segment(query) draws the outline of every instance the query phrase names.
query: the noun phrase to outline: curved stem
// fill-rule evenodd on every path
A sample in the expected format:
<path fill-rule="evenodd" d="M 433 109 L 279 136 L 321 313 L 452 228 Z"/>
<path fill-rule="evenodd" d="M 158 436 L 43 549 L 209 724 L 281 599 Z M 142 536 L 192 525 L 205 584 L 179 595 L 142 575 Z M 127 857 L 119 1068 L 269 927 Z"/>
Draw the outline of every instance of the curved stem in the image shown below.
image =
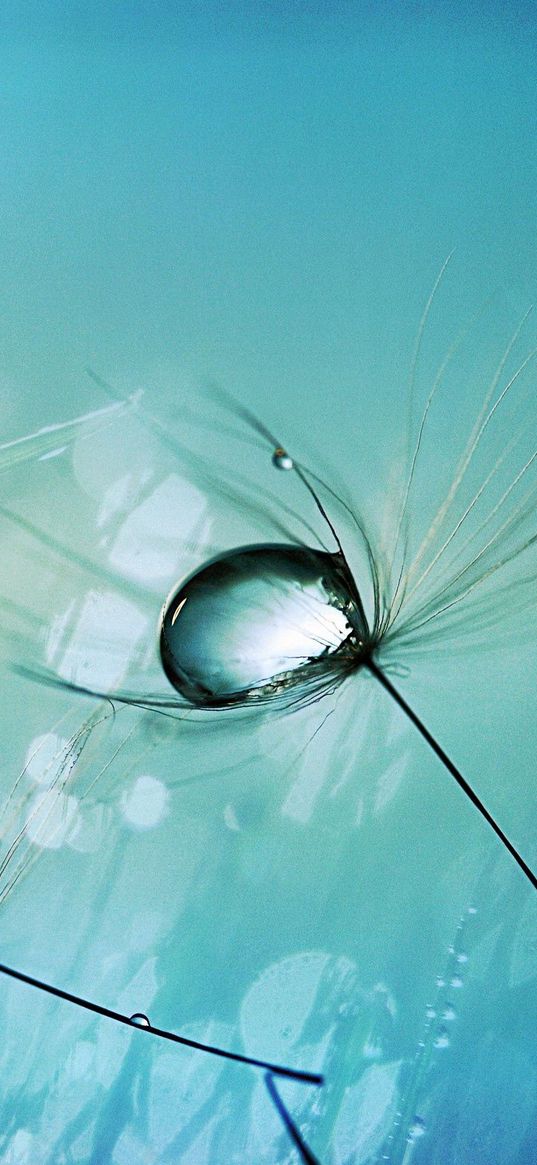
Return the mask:
<path fill-rule="evenodd" d="M 145 1023 L 140 1026 L 136 1025 L 136 1030 L 153 1036 L 255 1068 L 263 1069 L 265 1073 L 265 1083 L 272 1101 L 293 1143 L 297 1149 L 305 1165 L 320 1165 L 317 1160 L 310 1151 L 278 1092 L 274 1083 L 274 1078 L 285 1078 L 312 1085 L 322 1085 L 324 1081 L 322 1074 L 304 1071 L 277 1064 L 203 1043 L 164 1029 L 155 1027 L 144 1017 Z M 0 975 L 6 976 L 84 1009 L 119 1023 L 132 1027 L 134 1018 L 72 993 L 4 964 L 0 964 Z"/>
<path fill-rule="evenodd" d="M 297 1081 L 317 1085 L 323 1085 L 323 1075 L 292 1068 L 206 1044 L 165 1029 L 158 1028 L 149 1022 L 136 1029 L 152 1035 L 187 1047 L 244 1064 L 270 1072 L 274 1076 L 288 1078 Z M 82 1008 L 130 1027 L 134 1025 L 131 1017 L 57 987 L 4 964 L 0 964 L 0 973 Z"/>
<path fill-rule="evenodd" d="M 525 861 L 471 786 L 440 745 L 385 674 L 375 663 L 372 659 L 367 659 L 364 664 L 391 696 L 418 730 L 459 786 L 499 838 L 504 846 L 514 859 L 534 889 L 537 890 L 537 877 Z"/>
<path fill-rule="evenodd" d="M 275 1085 L 272 1073 L 268 1072 L 265 1075 L 265 1084 L 270 1097 L 284 1124 L 292 1141 L 297 1149 L 300 1156 L 305 1165 L 320 1165 L 319 1161 L 308 1147 L 285 1105 Z"/>

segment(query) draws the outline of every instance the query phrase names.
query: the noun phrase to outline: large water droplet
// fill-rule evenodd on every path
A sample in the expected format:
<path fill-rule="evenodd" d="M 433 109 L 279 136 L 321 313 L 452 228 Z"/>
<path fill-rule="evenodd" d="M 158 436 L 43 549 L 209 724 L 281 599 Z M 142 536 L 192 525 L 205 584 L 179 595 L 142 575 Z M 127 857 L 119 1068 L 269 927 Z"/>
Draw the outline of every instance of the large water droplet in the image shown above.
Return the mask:
<path fill-rule="evenodd" d="M 189 702 L 197 706 L 222 707 L 272 698 L 300 684 L 305 692 L 357 668 L 368 632 L 352 579 L 341 555 L 294 546 L 267 544 L 239 548 L 213 559 L 178 587 L 166 602 L 161 621 L 160 648 L 163 667 L 171 683 Z"/>

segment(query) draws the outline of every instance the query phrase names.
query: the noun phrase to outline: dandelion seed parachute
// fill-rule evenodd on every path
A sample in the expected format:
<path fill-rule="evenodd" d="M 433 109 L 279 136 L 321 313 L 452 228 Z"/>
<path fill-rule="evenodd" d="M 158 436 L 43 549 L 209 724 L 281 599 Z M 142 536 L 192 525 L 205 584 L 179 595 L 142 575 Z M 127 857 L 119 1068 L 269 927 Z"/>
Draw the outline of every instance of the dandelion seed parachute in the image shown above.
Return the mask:
<path fill-rule="evenodd" d="M 186 596 L 187 601 L 172 622 L 179 635 L 191 599 L 205 603 L 200 584 L 216 582 L 219 591 L 224 573 L 230 566 L 240 578 L 244 540 L 227 531 L 212 543 L 201 512 L 196 514 L 199 536 L 192 534 L 184 580 L 175 587 L 165 610 L 163 655 L 173 645 L 175 654 L 168 659 L 167 674 L 180 681 L 172 694 L 149 667 L 147 642 L 153 628 L 135 622 L 136 604 L 156 610 L 165 592 L 156 553 L 154 576 L 138 574 L 125 534 L 118 535 L 105 546 L 101 562 L 76 544 L 74 555 L 65 534 L 57 530 L 40 531 L 35 516 L 16 507 L 12 499 L 3 512 L 22 542 L 41 546 L 56 555 L 67 571 L 80 570 L 95 581 L 95 594 L 79 623 L 85 652 L 64 650 L 67 634 L 58 624 L 54 637 L 39 640 L 39 611 L 31 613 L 37 618 L 33 646 L 45 642 L 45 667 L 27 657 L 29 606 L 14 588 L 10 658 L 25 619 L 27 670 L 64 690 L 111 697 L 106 707 L 107 718 L 120 723 L 131 709 L 157 713 L 156 721 L 169 718 L 173 733 L 201 732 L 200 726 L 259 711 L 263 717 L 315 702 L 322 717 L 324 695 L 338 691 L 353 673 L 376 667 L 389 685 L 386 666 L 449 632 L 466 631 L 469 610 L 485 630 L 497 626 L 496 593 L 486 592 L 490 579 L 505 577 L 510 588 L 509 569 L 524 553 L 531 554 L 533 493 L 531 450 L 525 453 L 512 473 L 513 445 L 470 490 L 462 490 L 471 475 L 474 458 L 493 426 L 494 420 L 522 379 L 522 372 L 504 373 L 504 357 L 490 399 L 458 471 L 459 484 L 454 496 L 445 495 L 429 530 L 412 552 L 407 513 L 418 484 L 415 470 L 406 491 L 403 489 L 402 515 L 390 545 L 379 550 L 368 523 L 360 517 L 338 488 L 337 494 L 279 445 L 265 427 L 238 405 L 228 401 L 224 411 L 231 438 L 253 442 L 271 457 L 281 474 L 276 488 L 265 490 L 256 479 L 255 493 L 236 470 L 238 458 L 227 476 L 185 447 L 139 400 L 129 402 L 145 431 L 152 434 L 172 463 L 187 465 L 194 481 L 214 483 L 232 510 L 236 502 L 250 520 L 255 539 L 245 551 L 260 569 L 248 582 L 255 589 L 245 606 L 236 589 L 233 601 L 233 621 L 247 630 L 251 640 L 252 612 L 267 586 L 271 597 L 264 611 L 270 629 L 277 614 L 292 633 L 292 648 L 265 657 L 261 671 L 233 676 L 218 693 L 201 676 L 183 680 L 184 640 L 171 643 L 168 633 L 177 608 Z M 129 672 L 110 666 L 123 639 L 131 633 L 134 649 Z M 60 770 L 67 779 L 77 753 L 76 733 L 66 733 Z M 115 580 L 123 591 L 123 606 L 115 606 L 109 624 L 105 622 L 105 599 Z M 299 500 L 289 501 L 294 484 L 308 491 L 317 512 L 310 520 Z M 101 775 L 96 768 L 89 783 L 97 797 L 103 780 L 113 780 L 113 765 Z M 107 494 L 108 514 L 121 509 L 121 496 Z M 527 589 L 509 590 L 526 602 Z M 297 583 L 297 573 L 306 572 L 310 581 Z M 181 531 L 176 532 L 177 544 L 186 545 Z M 269 517 L 260 522 L 260 503 Z M 140 665 L 140 683 L 135 682 L 136 665 Z M 527 588 L 534 583 L 529 566 Z M 293 555 L 293 570 L 285 556 Z"/>
<path fill-rule="evenodd" d="M 468 499 L 462 488 L 481 445 L 502 408 L 506 407 L 535 353 L 527 355 L 513 372 L 505 372 L 524 320 L 510 340 L 495 371 L 453 479 L 413 557 L 409 557 L 408 518 L 424 431 L 452 352 L 441 365 L 425 405 L 390 548 L 379 552 L 364 520 L 348 502 L 315 473 L 298 462 L 259 419 L 221 389 L 212 390 L 230 418 L 243 424 L 238 439 L 258 441 L 270 451 L 274 467 L 294 476 L 310 496 L 337 550 L 318 550 L 295 536 L 293 544 L 255 544 L 220 553 L 174 588 L 162 611 L 159 649 L 164 670 L 180 699 L 149 694 L 145 698 L 122 688 L 113 692 L 114 700 L 162 711 L 192 707 L 205 710 L 277 705 L 292 707 L 335 689 L 352 673 L 367 667 L 408 716 L 520 866 L 529 881 L 537 888 L 535 875 L 466 780 L 389 679 L 381 662 L 395 648 L 409 650 L 449 632 L 469 607 L 484 626 L 495 618 L 487 585 L 500 571 L 504 573 L 537 543 L 533 520 L 537 488 L 532 479 L 537 453 L 523 454 L 515 473 L 504 463 L 521 438 L 516 432 Z M 351 569 L 332 510 L 350 520 L 361 552 L 361 574 Z M 159 419 L 144 410 L 139 396 L 131 400 L 160 442 L 177 454 L 178 444 Z M 418 336 L 415 363 L 431 304 L 445 269 L 444 265 L 426 308 Z M 513 594 L 523 591 L 532 577 L 509 583 Z M 194 457 L 189 459 L 197 474 L 207 477 L 207 469 Z M 70 686 L 97 696 L 106 693 L 75 682 Z M 44 670 L 41 678 L 51 683 L 69 683 Z M 116 393 L 93 373 L 93 378 L 110 396 Z M 295 520 L 298 515 L 283 504 L 280 511 Z M 115 407 L 126 407 L 120 397 Z"/>
<path fill-rule="evenodd" d="M 200 569 L 174 592 L 165 605 L 161 622 L 160 645 L 163 667 L 172 684 L 194 706 L 204 708 L 248 704 L 280 697 L 289 689 L 298 687 L 304 696 L 316 684 L 319 689 L 342 682 L 348 674 L 365 666 L 406 714 L 516 862 L 536 891 L 537 876 L 445 751 L 389 680 L 378 660 L 384 638 L 394 641 L 394 628 L 405 607 L 405 595 L 418 564 L 422 563 L 422 575 L 410 592 L 411 597 L 455 538 L 486 486 L 486 482 L 428 563 L 423 565 L 428 543 L 442 526 L 452 500 L 477 447 L 477 443 L 520 372 L 515 373 L 488 408 L 505 361 L 501 362 L 450 492 L 406 577 L 400 568 L 390 601 L 383 609 L 373 547 L 362 522 L 357 521 L 371 567 L 374 602 L 373 631 L 369 630 L 363 603 L 336 530 L 316 488 L 318 479 L 290 457 L 260 421 L 244 408 L 236 411 L 273 446 L 273 465 L 296 471 L 339 546 L 330 572 L 316 551 L 304 548 L 254 546 L 233 551 Z M 453 577 L 443 582 L 438 596 L 427 600 L 414 615 L 403 620 L 403 637 L 457 605 L 480 584 L 537 542 L 537 532 L 522 536 L 515 548 L 491 563 L 486 552 L 497 545 L 497 530 L 481 550 L 472 550 L 470 561 L 457 568 Z M 403 501 L 391 564 L 393 569 L 415 466 L 414 456 Z M 532 512 L 525 498 L 522 510 L 504 520 L 500 532 L 518 528 Z M 533 454 L 514 478 L 491 513 L 496 512 L 534 463 L 537 454 Z M 335 631 L 334 612 L 339 609 L 346 618 Z M 315 596 L 308 590 L 316 574 L 317 591 Z M 490 513 L 481 524 L 489 525 Z M 533 500 L 536 487 L 528 495 Z"/>

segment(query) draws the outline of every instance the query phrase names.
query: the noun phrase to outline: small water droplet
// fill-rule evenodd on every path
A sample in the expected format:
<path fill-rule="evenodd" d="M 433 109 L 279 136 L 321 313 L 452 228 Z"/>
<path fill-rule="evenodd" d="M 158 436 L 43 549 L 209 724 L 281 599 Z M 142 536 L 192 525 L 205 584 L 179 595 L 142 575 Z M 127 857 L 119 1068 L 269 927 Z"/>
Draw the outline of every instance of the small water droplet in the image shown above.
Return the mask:
<path fill-rule="evenodd" d="M 426 1018 L 430 1019 L 434 1019 L 436 1016 L 436 1009 L 431 1005 L 427 1005 L 425 1015 L 426 1013 Z"/>
<path fill-rule="evenodd" d="M 151 1026 L 149 1018 L 145 1014 L 141 1013 L 134 1013 L 130 1018 L 130 1022 L 135 1026 L 148 1028 Z"/>
<path fill-rule="evenodd" d="M 474 906 L 469 906 L 468 909 L 468 913 L 469 915 L 473 915 L 477 914 L 477 908 Z"/>
<path fill-rule="evenodd" d="M 449 1047 L 450 1039 L 447 1031 L 445 1028 L 441 1028 L 438 1033 L 437 1037 L 434 1041 L 434 1047 L 440 1049 Z"/>
<path fill-rule="evenodd" d="M 445 979 L 441 976 L 437 976 L 436 981 L 436 987 L 441 988 L 445 986 Z"/>
<path fill-rule="evenodd" d="M 283 448 L 279 447 L 274 450 L 272 457 L 272 462 L 275 467 L 281 470 L 287 471 L 294 468 L 294 464 L 292 458 Z"/>
<path fill-rule="evenodd" d="M 448 947 L 448 952 L 451 956 L 452 955 L 455 953 L 455 948 L 453 944 L 450 944 Z"/>
<path fill-rule="evenodd" d="M 415 1116 L 411 1125 L 409 1128 L 409 1140 L 414 1140 L 424 1135 L 426 1131 L 426 1125 L 424 1119 L 418 1116 Z"/>
<path fill-rule="evenodd" d="M 443 1020 L 450 1022 L 454 1021 L 456 1018 L 456 1013 L 455 1009 L 452 1004 L 447 1003 L 442 1015 Z"/>
<path fill-rule="evenodd" d="M 468 956 L 465 952 L 460 952 L 457 956 L 457 962 L 460 964 L 466 964 L 468 961 Z"/>
<path fill-rule="evenodd" d="M 463 984 L 463 980 L 460 976 L 456 975 L 451 978 L 450 983 L 451 987 L 458 989 L 462 988 Z"/>

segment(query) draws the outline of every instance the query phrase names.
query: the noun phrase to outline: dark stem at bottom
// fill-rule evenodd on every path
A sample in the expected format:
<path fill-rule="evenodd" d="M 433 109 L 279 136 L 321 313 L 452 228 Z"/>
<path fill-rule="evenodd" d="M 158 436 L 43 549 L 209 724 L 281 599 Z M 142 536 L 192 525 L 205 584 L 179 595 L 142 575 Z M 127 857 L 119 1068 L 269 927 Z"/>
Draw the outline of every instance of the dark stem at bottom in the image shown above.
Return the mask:
<path fill-rule="evenodd" d="M 203 1052 L 256 1068 L 264 1069 L 266 1086 L 272 1101 L 289 1135 L 305 1165 L 320 1165 L 309 1149 L 279 1094 L 274 1083 L 277 1078 L 286 1078 L 302 1083 L 317 1085 L 322 1085 L 324 1081 L 322 1075 L 288 1067 L 202 1043 L 168 1030 L 155 1027 L 148 1021 L 142 1026 L 135 1025 L 137 1031 L 176 1043 Z M 6 965 L 0 963 L 0 975 L 4 975 L 60 999 L 121 1024 L 133 1027 L 133 1018 L 77 995 Z"/>
<path fill-rule="evenodd" d="M 275 1084 L 273 1075 L 268 1071 L 265 1075 L 265 1084 L 272 1101 L 280 1116 L 287 1130 L 290 1137 L 299 1153 L 304 1165 L 320 1165 L 320 1163 L 309 1148 L 298 1129 L 289 1112 L 284 1104 Z"/>
<path fill-rule="evenodd" d="M 407 702 L 393 685 L 384 672 L 370 657 L 364 664 L 396 702 L 415 726 L 434 752 L 457 783 L 499 838 L 504 846 L 514 859 L 534 889 L 537 890 L 537 877 L 531 869 L 468 782 Z"/>

